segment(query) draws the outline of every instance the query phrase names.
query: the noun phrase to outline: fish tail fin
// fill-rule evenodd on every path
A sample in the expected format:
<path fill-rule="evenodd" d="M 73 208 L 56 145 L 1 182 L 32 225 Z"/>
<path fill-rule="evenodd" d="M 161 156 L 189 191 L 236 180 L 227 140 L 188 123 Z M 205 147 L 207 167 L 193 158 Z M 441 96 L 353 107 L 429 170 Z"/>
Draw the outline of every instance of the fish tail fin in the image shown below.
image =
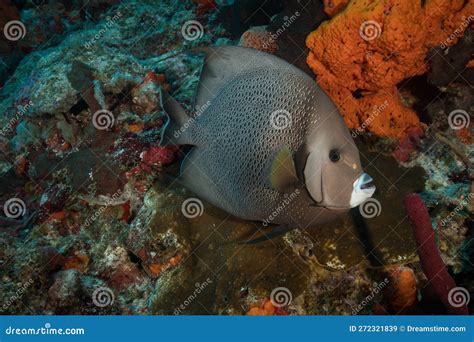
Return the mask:
<path fill-rule="evenodd" d="M 194 119 L 189 116 L 184 109 L 168 92 L 161 88 L 161 105 L 168 118 L 167 122 L 164 124 L 161 136 L 160 145 L 195 145 L 192 138 L 190 126 L 194 123 Z"/>

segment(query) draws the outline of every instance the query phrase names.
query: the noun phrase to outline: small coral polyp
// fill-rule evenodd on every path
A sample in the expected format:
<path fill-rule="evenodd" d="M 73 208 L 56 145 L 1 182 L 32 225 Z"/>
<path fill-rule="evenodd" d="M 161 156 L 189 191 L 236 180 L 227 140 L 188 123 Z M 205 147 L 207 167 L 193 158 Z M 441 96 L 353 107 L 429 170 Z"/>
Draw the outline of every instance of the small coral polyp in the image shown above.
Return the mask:
<path fill-rule="evenodd" d="M 337 105 L 349 127 L 356 129 L 366 123 L 367 130 L 379 136 L 400 137 L 408 127 L 420 125 L 418 117 L 412 109 L 404 105 L 397 87 L 403 86 L 403 81 L 411 77 L 424 74 L 429 68 L 427 54 L 430 49 L 443 44 L 447 46 L 454 45 L 461 36 L 466 27 L 463 23 L 474 13 L 474 2 L 435 0 L 427 0 L 423 6 L 421 1 L 377 0 L 352 0 L 347 2 L 346 8 L 339 0 L 336 7 L 333 1 L 325 1 L 326 13 L 334 15 L 332 19 L 323 23 L 307 37 L 306 44 L 310 51 L 306 61 L 317 76 L 317 81 Z M 367 124 L 366 121 L 371 114 L 373 108 L 382 105 L 386 100 L 390 104 Z M 457 32 L 453 40 L 453 32 Z M 335 8 L 343 11 L 337 12 Z"/>

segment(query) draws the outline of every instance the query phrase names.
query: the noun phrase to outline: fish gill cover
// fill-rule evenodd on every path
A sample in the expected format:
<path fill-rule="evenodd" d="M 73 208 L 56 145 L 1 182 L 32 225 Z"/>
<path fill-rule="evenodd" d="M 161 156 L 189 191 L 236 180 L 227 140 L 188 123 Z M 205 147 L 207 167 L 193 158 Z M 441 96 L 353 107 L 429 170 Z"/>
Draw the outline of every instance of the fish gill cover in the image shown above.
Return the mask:
<path fill-rule="evenodd" d="M 275 0 L 260 2 L 247 0 L 139 1 L 98 0 L 92 1 L 5 0 L 0 4 L 0 111 L 0 311 L 4 314 L 209 314 L 236 315 L 465 314 L 472 311 L 473 271 L 472 191 L 473 37 L 473 1 L 400 1 L 384 0 L 362 1 Z M 236 121 L 244 131 L 253 120 L 237 106 L 228 109 L 225 123 L 212 98 L 194 100 L 207 57 L 194 48 L 236 46 L 263 51 L 256 60 L 241 60 L 258 66 L 266 60 L 301 69 L 308 89 L 322 89 L 331 99 L 325 108 L 337 108 L 349 129 L 346 141 L 356 143 L 361 159 L 347 164 L 358 177 L 362 169 L 372 178 L 377 190 L 367 201 L 327 222 L 319 222 L 314 226 L 281 226 L 278 217 L 305 197 L 320 206 L 319 196 L 334 196 L 339 185 L 337 167 L 314 183 L 308 180 L 306 161 L 315 162 L 307 148 L 296 151 L 291 145 L 275 149 L 267 169 L 254 155 L 239 155 L 230 171 L 224 163 L 216 174 L 228 175 L 239 168 L 259 167 L 269 171 L 267 188 L 284 192 L 264 216 L 253 220 L 239 217 L 246 196 L 232 198 L 227 208 L 220 200 L 211 205 L 210 187 L 192 192 L 178 176 L 184 159 L 196 147 L 160 143 L 170 126 L 170 113 L 181 119 L 170 138 L 183 141 L 214 113 L 215 127 L 224 130 Z M 303 114 L 290 108 L 271 109 L 263 90 L 235 82 L 231 63 L 206 76 L 231 83 L 218 91 L 229 101 L 243 89 L 251 90 L 254 107 L 268 116 L 266 132 L 281 140 L 301 124 Z M 252 144 L 257 132 L 249 139 L 239 139 L 241 132 L 233 127 L 215 156 L 234 156 L 231 143 Z M 292 87 L 289 95 L 302 109 L 311 92 Z M 326 146 L 331 163 L 343 162 L 345 155 Z M 372 189 L 370 178 L 362 178 L 356 190 Z M 275 87 L 275 92 L 295 74 L 282 74 Z M 238 53 L 227 60 L 238 63 L 241 49 L 229 49 Z M 212 137 L 202 128 L 196 137 Z M 332 128 L 324 130 L 327 136 L 338 136 Z M 255 238 L 261 243 L 244 243 Z M 321 91 L 316 99 L 326 98 Z"/>

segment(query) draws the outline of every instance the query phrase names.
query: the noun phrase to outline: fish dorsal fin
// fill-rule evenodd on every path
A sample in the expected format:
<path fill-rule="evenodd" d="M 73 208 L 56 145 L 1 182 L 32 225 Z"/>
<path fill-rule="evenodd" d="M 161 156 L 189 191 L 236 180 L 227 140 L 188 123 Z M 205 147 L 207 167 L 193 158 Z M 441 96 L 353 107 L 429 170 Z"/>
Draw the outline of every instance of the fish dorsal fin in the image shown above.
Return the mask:
<path fill-rule="evenodd" d="M 270 67 L 282 69 L 290 69 L 302 73 L 302 71 L 285 61 L 277 57 L 258 50 L 237 46 L 216 46 L 218 47 L 196 48 L 191 51 L 196 52 L 202 52 L 206 54 L 205 61 L 201 70 L 200 77 L 195 94 L 193 109 L 196 111 L 205 106 L 208 102 L 212 100 L 222 86 L 237 76 L 251 70 L 266 67 Z"/>
<path fill-rule="evenodd" d="M 272 188 L 284 193 L 290 192 L 299 182 L 292 154 L 290 150 L 286 145 L 276 152 L 273 159 L 272 159 L 270 171 L 270 183 Z"/>

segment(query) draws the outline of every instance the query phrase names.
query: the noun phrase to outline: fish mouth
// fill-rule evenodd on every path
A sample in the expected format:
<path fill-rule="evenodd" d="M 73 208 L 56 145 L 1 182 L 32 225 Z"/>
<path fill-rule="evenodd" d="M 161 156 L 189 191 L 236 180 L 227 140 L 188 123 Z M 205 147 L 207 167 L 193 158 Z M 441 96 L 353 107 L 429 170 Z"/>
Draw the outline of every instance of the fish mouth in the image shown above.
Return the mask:
<path fill-rule="evenodd" d="M 363 173 L 353 182 L 353 189 L 350 200 L 350 207 L 352 208 L 357 206 L 364 202 L 373 195 L 376 189 L 372 177 L 365 173 Z"/>
<path fill-rule="evenodd" d="M 371 189 L 375 189 L 375 185 L 373 181 L 374 180 L 370 181 L 366 183 L 361 185 L 360 188 L 362 190 L 366 189 L 370 190 Z"/>
<path fill-rule="evenodd" d="M 373 195 L 376 189 L 373 179 L 366 173 L 362 173 L 353 183 L 353 188 L 348 206 L 337 206 L 324 204 L 324 201 L 312 204 L 311 206 L 321 207 L 333 211 L 346 211 L 352 208 L 356 207 L 364 202 Z"/>

